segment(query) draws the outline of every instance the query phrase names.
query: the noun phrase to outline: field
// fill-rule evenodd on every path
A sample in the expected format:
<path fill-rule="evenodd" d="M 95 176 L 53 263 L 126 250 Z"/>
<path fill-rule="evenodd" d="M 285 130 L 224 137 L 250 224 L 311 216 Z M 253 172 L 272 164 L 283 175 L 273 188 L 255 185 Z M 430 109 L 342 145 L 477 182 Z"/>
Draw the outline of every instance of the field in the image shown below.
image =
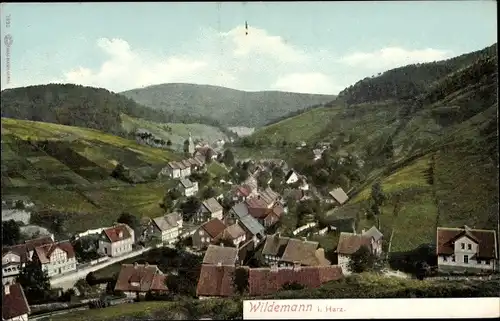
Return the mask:
<path fill-rule="evenodd" d="M 94 130 L 60 125 L 2 118 L 2 194 L 13 196 L 28 196 L 35 204 L 37 210 L 66 213 L 65 225 L 69 233 L 78 232 L 91 228 L 112 224 L 123 211 L 129 212 L 139 217 L 162 215 L 162 210 L 158 205 L 168 188 L 172 185 L 172 181 L 152 181 L 140 184 L 130 184 L 109 176 L 118 162 L 133 170 L 147 172 L 159 171 L 169 160 L 179 159 L 180 156 L 170 151 L 139 145 L 133 141 Z"/>
<path fill-rule="evenodd" d="M 188 137 L 190 132 L 194 140 L 199 139 L 212 143 L 220 139 L 228 140 L 227 139 L 226 135 L 217 128 L 212 126 L 201 124 L 166 123 L 157 123 L 137 118 L 130 117 L 126 115 L 122 114 L 122 124 L 124 129 L 129 132 L 138 129 L 144 129 L 150 132 L 158 138 L 171 141 L 174 149 L 182 149 L 183 143 Z"/>

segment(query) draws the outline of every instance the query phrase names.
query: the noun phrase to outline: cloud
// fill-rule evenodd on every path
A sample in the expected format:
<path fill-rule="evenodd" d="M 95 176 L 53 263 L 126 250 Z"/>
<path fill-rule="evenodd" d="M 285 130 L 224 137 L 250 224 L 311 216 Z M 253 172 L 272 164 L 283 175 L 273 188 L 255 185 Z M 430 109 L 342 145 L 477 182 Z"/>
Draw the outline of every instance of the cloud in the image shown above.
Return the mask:
<path fill-rule="evenodd" d="M 63 83 L 74 83 L 89 86 L 101 87 L 117 92 L 158 84 L 177 82 L 201 84 L 208 84 L 253 91 L 270 89 L 306 93 L 336 94 L 343 89 L 359 80 L 376 73 L 407 64 L 445 59 L 452 55 L 448 51 L 433 49 L 412 50 L 396 47 L 388 47 L 372 52 L 357 52 L 345 55 L 332 48 L 302 48 L 267 30 L 249 26 L 247 35 L 245 27 L 239 26 L 224 32 L 208 28 L 200 30 L 199 38 L 186 40 L 182 46 L 176 48 L 176 52 L 168 55 L 134 46 L 124 39 L 102 37 L 94 40 L 94 48 L 84 44 L 70 51 L 59 48 L 35 50 L 18 62 L 20 69 L 12 73 L 15 84 L 21 86 L 52 82 Z M 100 54 L 102 61 L 91 61 L 95 53 Z M 56 52 L 65 52 L 65 56 L 57 55 Z"/>
<path fill-rule="evenodd" d="M 293 92 L 327 94 L 338 93 L 344 87 L 336 85 L 332 78 L 324 74 L 317 72 L 311 72 L 309 73 L 294 73 L 288 74 L 277 79 L 277 81 L 273 84 L 272 88 L 279 90 Z"/>
<path fill-rule="evenodd" d="M 387 47 L 377 51 L 371 52 L 357 52 L 342 57 L 337 61 L 352 67 L 360 67 L 370 69 L 383 69 L 399 67 L 409 64 L 431 62 L 446 59 L 451 57 L 451 52 L 447 51 L 428 48 L 421 50 L 407 50 L 403 48 L 395 47 Z"/>

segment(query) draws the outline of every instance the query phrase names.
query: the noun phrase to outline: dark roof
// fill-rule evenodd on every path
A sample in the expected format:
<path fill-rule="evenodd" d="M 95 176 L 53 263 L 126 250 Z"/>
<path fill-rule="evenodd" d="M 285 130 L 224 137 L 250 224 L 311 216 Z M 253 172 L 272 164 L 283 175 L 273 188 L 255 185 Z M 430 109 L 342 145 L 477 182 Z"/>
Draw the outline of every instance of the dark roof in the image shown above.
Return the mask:
<path fill-rule="evenodd" d="M 114 226 L 107 229 L 103 230 L 103 232 L 109 240 L 113 243 L 127 239 L 131 237 L 131 235 L 127 225 L 125 224 L 119 224 Z"/>
<path fill-rule="evenodd" d="M 115 290 L 120 291 L 138 292 L 157 291 L 169 291 L 165 284 L 166 276 L 160 271 L 156 265 L 126 264 L 123 263 L 115 285 Z M 134 283 L 138 283 L 138 285 L 132 284 Z"/>
<path fill-rule="evenodd" d="M 298 283 L 307 288 L 317 288 L 327 282 L 341 279 L 343 276 L 341 268 L 336 265 L 331 265 L 329 266 L 311 266 L 296 268 L 289 267 L 285 268 L 259 268 L 249 269 L 249 294 L 252 296 L 257 296 L 273 294 L 282 289 L 286 283 Z"/>
<path fill-rule="evenodd" d="M 219 264 L 226 265 L 235 265 L 238 257 L 238 250 L 234 247 L 228 247 L 213 245 L 209 245 L 205 253 L 203 260 L 203 264 L 215 265 Z"/>
<path fill-rule="evenodd" d="M 221 297 L 233 296 L 235 292 L 233 285 L 233 277 L 235 269 L 236 269 L 234 265 L 229 266 L 207 265 L 202 265 L 196 291 L 197 296 L 223 296 Z"/>
<path fill-rule="evenodd" d="M 289 170 L 287 174 L 285 176 L 284 182 L 285 180 L 285 182 L 291 177 L 294 172 L 295 174 L 295 171 L 293 170 Z"/>
<path fill-rule="evenodd" d="M 181 178 L 180 180 L 180 184 L 185 188 L 190 188 L 194 186 L 194 183 L 190 180 L 186 178 Z"/>
<path fill-rule="evenodd" d="M 226 227 L 224 223 L 219 219 L 218 218 L 214 218 L 200 226 L 200 228 L 204 229 L 210 236 L 210 237 L 214 238 L 218 236 L 221 232 L 223 232 Z"/>
<path fill-rule="evenodd" d="M 10 285 L 5 285 L 3 289 L 2 312 L 2 319 L 6 320 L 21 316 L 30 313 L 30 308 L 21 285 L 17 283 Z M 8 288 L 8 294 L 5 293 Z"/>
<path fill-rule="evenodd" d="M 324 257 L 318 257 L 319 252 L 317 250 L 319 246 L 318 242 L 298 240 L 299 239 L 290 239 L 281 258 L 282 261 L 292 263 L 299 263 L 302 265 L 311 266 L 329 264 Z"/>
<path fill-rule="evenodd" d="M 235 188 L 235 192 L 240 194 L 246 197 L 250 195 L 251 193 L 251 189 L 249 187 L 243 186 L 236 186 Z"/>
<path fill-rule="evenodd" d="M 360 247 L 364 245 L 370 248 L 371 244 L 371 238 L 363 235 L 341 232 L 338 243 L 336 252 L 340 254 L 350 255 L 356 252 Z"/>
<path fill-rule="evenodd" d="M 262 250 L 262 255 L 269 255 L 281 258 L 290 239 L 289 237 L 282 237 L 277 234 L 273 234 L 275 235 L 270 235 L 266 237 Z"/>
<path fill-rule="evenodd" d="M 246 216 L 248 216 L 249 213 L 247 205 L 245 203 L 241 202 L 234 205 L 231 210 L 237 217 L 237 218 L 241 219 Z"/>
<path fill-rule="evenodd" d="M 52 237 L 42 237 L 30 240 L 26 240 L 24 244 L 20 244 L 2 248 L 2 253 L 3 255 L 9 252 L 12 252 L 20 256 L 21 262 L 25 263 L 28 259 L 30 251 L 34 251 L 36 247 L 48 244 L 52 244 L 55 243 Z"/>
<path fill-rule="evenodd" d="M 255 218 L 250 215 L 247 215 L 239 219 L 239 223 L 248 231 L 253 235 L 264 235 L 265 229 Z"/>
<path fill-rule="evenodd" d="M 437 255 L 450 255 L 454 253 L 454 241 L 463 236 L 467 236 L 468 237 L 478 244 L 478 252 L 476 257 L 479 259 L 494 259 L 498 257 L 498 253 L 496 239 L 496 234 L 494 230 L 487 230 L 471 229 L 467 227 L 461 228 L 452 228 L 438 227 L 437 232 Z"/>

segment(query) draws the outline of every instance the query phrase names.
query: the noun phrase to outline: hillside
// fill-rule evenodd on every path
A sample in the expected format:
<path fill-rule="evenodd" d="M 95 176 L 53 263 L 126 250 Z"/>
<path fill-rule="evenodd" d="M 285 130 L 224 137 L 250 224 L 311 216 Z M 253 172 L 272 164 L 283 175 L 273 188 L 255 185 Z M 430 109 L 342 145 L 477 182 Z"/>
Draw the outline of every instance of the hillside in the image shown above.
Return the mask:
<path fill-rule="evenodd" d="M 348 216 L 357 218 L 359 228 L 366 228 L 377 222 L 368 215 L 371 184 L 379 178 L 388 197 L 380 216 L 382 232 L 389 236 L 394 232 L 392 250 L 397 251 L 411 250 L 423 243 L 434 243 L 435 225 L 458 226 L 465 224 L 479 228 L 490 228 L 498 224 L 498 180 L 497 171 L 498 162 L 497 101 L 497 55 L 495 45 L 482 50 L 446 61 L 399 68 L 363 82 L 345 91 L 327 107 L 315 109 L 260 129 L 248 138 L 239 141 L 235 149 L 236 155 L 262 155 L 261 150 L 284 157 L 298 170 L 312 169 L 312 146 L 321 141 L 332 143 L 331 154 L 335 157 L 347 153 L 359 156 L 364 162 L 361 182 L 347 182 L 352 198 L 345 206 L 331 214 L 331 218 Z M 391 84 L 402 90 L 400 95 L 390 95 L 391 89 L 376 91 L 385 84 Z M 308 142 L 308 147 L 298 150 L 290 147 L 302 141 Z M 409 86 L 399 88 L 400 79 L 407 79 Z M 441 72 L 435 66 L 443 66 Z"/>
<path fill-rule="evenodd" d="M 182 115 L 186 114 L 198 117 L 210 118 L 220 122 L 226 126 L 235 126 L 258 127 L 262 126 L 289 113 L 315 105 L 326 103 L 334 99 L 334 95 L 326 95 L 304 94 L 274 91 L 248 92 L 215 86 L 173 83 L 152 86 L 127 91 L 120 93 L 139 103 L 152 108 L 176 113 Z"/>
<path fill-rule="evenodd" d="M 57 214 L 64 222 L 65 230 L 73 232 L 112 224 L 123 210 L 139 216 L 162 214 L 158 204 L 170 182 L 155 181 L 156 175 L 168 161 L 181 159 L 179 155 L 169 151 L 136 144 L 135 141 L 126 139 L 99 131 L 85 128 L 38 122 L 2 118 L 2 160 L 1 164 L 2 186 L 2 198 L 24 196 L 31 198 L 39 212 L 48 217 Z M 134 180 L 142 184 L 133 184 L 113 178 L 111 174 L 119 162 L 132 171 Z"/>
<path fill-rule="evenodd" d="M 165 111 L 152 109 L 139 104 L 124 96 L 109 91 L 105 89 L 68 84 L 50 84 L 2 90 L 1 95 L 2 117 L 45 122 L 64 125 L 90 128 L 125 137 L 129 137 L 123 127 L 122 114 L 131 117 L 161 123 L 174 123 L 203 124 L 214 127 L 220 127 L 220 124 L 215 121 L 187 114 L 179 115 Z M 223 129 L 217 130 L 222 131 L 227 132 Z"/>

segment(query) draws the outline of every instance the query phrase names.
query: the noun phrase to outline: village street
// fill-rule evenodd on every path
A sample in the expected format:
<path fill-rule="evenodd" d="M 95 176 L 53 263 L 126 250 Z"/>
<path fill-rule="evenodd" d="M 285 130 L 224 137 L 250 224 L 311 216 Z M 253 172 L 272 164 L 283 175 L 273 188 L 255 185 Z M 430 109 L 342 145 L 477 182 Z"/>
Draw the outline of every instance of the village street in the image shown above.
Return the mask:
<path fill-rule="evenodd" d="M 118 257 L 111 258 L 101 263 L 93 265 L 87 264 L 83 264 L 77 267 L 77 271 L 69 273 L 56 278 L 52 278 L 50 282 L 52 287 L 62 288 L 65 291 L 73 287 L 78 280 L 86 277 L 88 273 L 97 271 L 108 266 L 124 260 L 138 256 L 152 249 L 152 246 L 147 248 L 143 248 L 126 254 Z"/>

